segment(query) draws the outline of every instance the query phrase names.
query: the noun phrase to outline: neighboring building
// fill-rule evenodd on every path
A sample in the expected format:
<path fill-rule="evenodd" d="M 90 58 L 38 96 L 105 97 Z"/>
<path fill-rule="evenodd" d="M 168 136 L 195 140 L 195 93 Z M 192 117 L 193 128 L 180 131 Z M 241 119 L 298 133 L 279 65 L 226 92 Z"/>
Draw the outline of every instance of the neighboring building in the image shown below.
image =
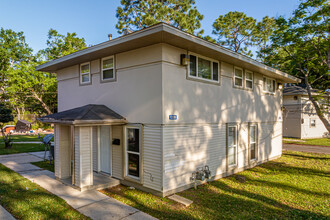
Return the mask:
<path fill-rule="evenodd" d="M 283 83 L 297 83 L 299 79 L 264 65 L 252 59 L 219 46 L 162 23 L 145 29 L 120 37 L 38 66 L 37 71 L 57 72 L 58 88 L 58 113 L 41 118 L 41 121 L 55 124 L 55 174 L 59 179 L 72 178 L 72 183 L 81 189 L 85 189 L 94 184 L 97 172 L 101 172 L 119 180 L 122 184 L 129 185 L 158 195 L 165 196 L 193 186 L 192 173 L 201 167 L 208 165 L 212 173 L 212 179 L 216 179 L 235 173 L 280 156 L 282 152 L 282 94 L 281 87 Z"/>
<path fill-rule="evenodd" d="M 315 109 L 312 103 L 309 99 L 308 94 L 306 89 L 300 86 L 293 85 L 289 85 L 284 87 L 283 92 L 283 104 L 284 108 L 283 117 L 283 137 L 291 137 L 303 139 L 306 138 L 320 138 L 325 136 L 328 132 L 324 125 L 316 113 Z M 324 100 L 329 107 L 330 96 L 327 92 L 324 96 Z M 325 113 L 325 116 L 328 121 L 330 121 L 330 112 L 328 108 L 328 113 Z M 314 89 L 311 95 L 318 95 Z"/>

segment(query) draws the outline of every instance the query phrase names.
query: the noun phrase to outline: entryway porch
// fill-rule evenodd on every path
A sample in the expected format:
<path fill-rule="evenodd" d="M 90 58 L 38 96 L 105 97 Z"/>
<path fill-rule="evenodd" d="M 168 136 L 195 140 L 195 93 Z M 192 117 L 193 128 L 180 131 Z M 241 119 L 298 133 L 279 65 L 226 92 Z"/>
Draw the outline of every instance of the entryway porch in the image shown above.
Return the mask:
<path fill-rule="evenodd" d="M 62 182 L 67 185 L 72 186 L 72 187 L 82 191 L 87 190 L 98 190 L 102 189 L 116 186 L 120 184 L 120 180 L 119 180 L 108 175 L 96 172 L 93 172 L 93 185 L 86 186 L 82 189 L 81 189 L 78 187 L 73 185 L 72 182 L 72 177 L 67 178 L 60 180 Z"/>
<path fill-rule="evenodd" d="M 39 120 L 43 122 L 55 124 L 55 159 L 54 161 L 56 178 L 66 184 L 73 186 L 81 191 L 93 189 L 99 189 L 114 186 L 119 184 L 122 171 L 122 164 L 121 160 L 122 156 L 122 148 L 121 144 L 122 134 L 122 125 L 127 123 L 126 119 L 103 105 L 88 105 L 46 116 Z"/>

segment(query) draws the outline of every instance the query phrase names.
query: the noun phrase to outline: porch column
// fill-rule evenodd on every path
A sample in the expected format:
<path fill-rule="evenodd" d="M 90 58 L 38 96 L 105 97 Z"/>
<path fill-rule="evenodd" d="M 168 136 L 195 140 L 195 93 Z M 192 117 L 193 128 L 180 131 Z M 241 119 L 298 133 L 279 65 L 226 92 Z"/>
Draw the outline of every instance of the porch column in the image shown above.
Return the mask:
<path fill-rule="evenodd" d="M 54 162 L 55 166 L 55 176 L 60 179 L 63 179 L 68 178 L 71 176 L 71 172 L 70 168 L 71 166 L 70 157 L 71 139 L 70 130 L 70 126 L 59 125 L 55 125 L 55 139 L 54 137 L 55 143 L 55 150 L 54 148 L 55 160 Z"/>
<path fill-rule="evenodd" d="M 93 141 L 92 132 L 92 126 L 82 126 L 80 127 L 78 126 L 74 128 L 75 135 L 74 136 L 74 144 L 75 152 L 74 161 L 75 165 L 74 172 L 75 181 L 74 185 L 78 186 L 81 190 L 88 186 L 93 185 L 93 165 L 92 163 L 93 159 L 93 155 L 92 145 Z"/>

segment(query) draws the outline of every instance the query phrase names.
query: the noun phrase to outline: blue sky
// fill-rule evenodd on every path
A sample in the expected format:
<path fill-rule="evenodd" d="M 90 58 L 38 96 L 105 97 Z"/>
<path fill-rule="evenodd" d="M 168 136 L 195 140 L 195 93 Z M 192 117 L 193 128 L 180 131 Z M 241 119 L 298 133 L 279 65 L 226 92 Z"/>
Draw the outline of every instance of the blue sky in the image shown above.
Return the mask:
<path fill-rule="evenodd" d="M 106 41 L 108 33 L 112 33 L 114 38 L 119 36 L 115 28 L 117 22 L 116 13 L 116 9 L 120 4 L 120 0 L 58 0 L 54 1 L 46 0 L 0 0 L 1 11 L 0 16 L 0 27 L 7 29 L 12 29 L 15 31 L 23 31 L 26 37 L 27 43 L 33 48 L 35 52 L 46 47 L 47 33 L 50 28 L 56 29 L 62 34 L 69 32 L 76 32 L 79 37 L 84 37 L 88 45 L 94 45 Z M 226 14 L 230 11 L 242 11 L 248 15 L 260 20 L 265 16 L 278 16 L 282 15 L 289 17 L 291 13 L 299 4 L 299 0 L 196 0 L 197 9 L 205 16 L 202 22 L 202 27 L 205 31 L 205 34 L 211 34 L 213 21 L 220 15 Z"/>

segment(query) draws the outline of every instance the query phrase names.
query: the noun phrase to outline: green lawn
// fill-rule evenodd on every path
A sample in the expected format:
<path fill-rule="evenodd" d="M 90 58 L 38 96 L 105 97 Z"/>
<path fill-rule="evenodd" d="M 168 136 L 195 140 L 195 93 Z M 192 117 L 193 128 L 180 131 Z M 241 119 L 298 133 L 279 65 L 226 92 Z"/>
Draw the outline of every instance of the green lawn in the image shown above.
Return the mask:
<path fill-rule="evenodd" d="M 48 170 L 52 172 L 54 172 L 54 166 L 53 161 L 51 165 L 47 159 L 46 161 L 34 162 L 30 163 L 37 166 L 43 169 Z"/>
<path fill-rule="evenodd" d="M 278 159 L 261 165 L 229 177 L 198 186 L 197 190 L 191 189 L 182 192 L 178 194 L 193 201 L 193 204 L 187 208 L 166 198 L 162 198 L 137 190 L 132 190 L 127 187 L 121 186 L 100 191 L 107 195 L 123 202 L 160 219 L 330 219 L 330 203 L 329 199 L 330 193 L 330 155 L 306 153 L 287 151 Z"/>
<path fill-rule="evenodd" d="M 38 138 L 38 135 L 11 135 L 12 141 L 15 142 L 30 141 L 40 141 L 42 140 Z M 0 138 L 0 143 L 2 143 L 3 142 L 2 135 Z M 39 135 L 42 137 L 47 136 L 44 134 Z"/>
<path fill-rule="evenodd" d="M 16 144 L 14 143 L 11 149 L 5 149 L 5 147 L 3 143 L 0 143 L 0 155 L 11 154 L 22 153 L 31 152 L 44 151 L 44 146 L 40 144 Z"/>
<path fill-rule="evenodd" d="M 284 138 L 287 139 L 291 139 L 289 140 L 283 140 L 283 143 L 297 144 L 310 145 L 315 145 L 326 146 L 330 146 L 330 139 L 328 138 L 311 139 L 298 139 L 288 138 Z"/>
<path fill-rule="evenodd" d="M 0 204 L 10 212 L 15 218 L 20 219 L 88 219 L 87 217 L 81 214 L 75 210 L 70 206 L 62 199 L 50 193 L 38 185 L 24 178 L 18 174 L 11 170 L 0 164 Z"/>

